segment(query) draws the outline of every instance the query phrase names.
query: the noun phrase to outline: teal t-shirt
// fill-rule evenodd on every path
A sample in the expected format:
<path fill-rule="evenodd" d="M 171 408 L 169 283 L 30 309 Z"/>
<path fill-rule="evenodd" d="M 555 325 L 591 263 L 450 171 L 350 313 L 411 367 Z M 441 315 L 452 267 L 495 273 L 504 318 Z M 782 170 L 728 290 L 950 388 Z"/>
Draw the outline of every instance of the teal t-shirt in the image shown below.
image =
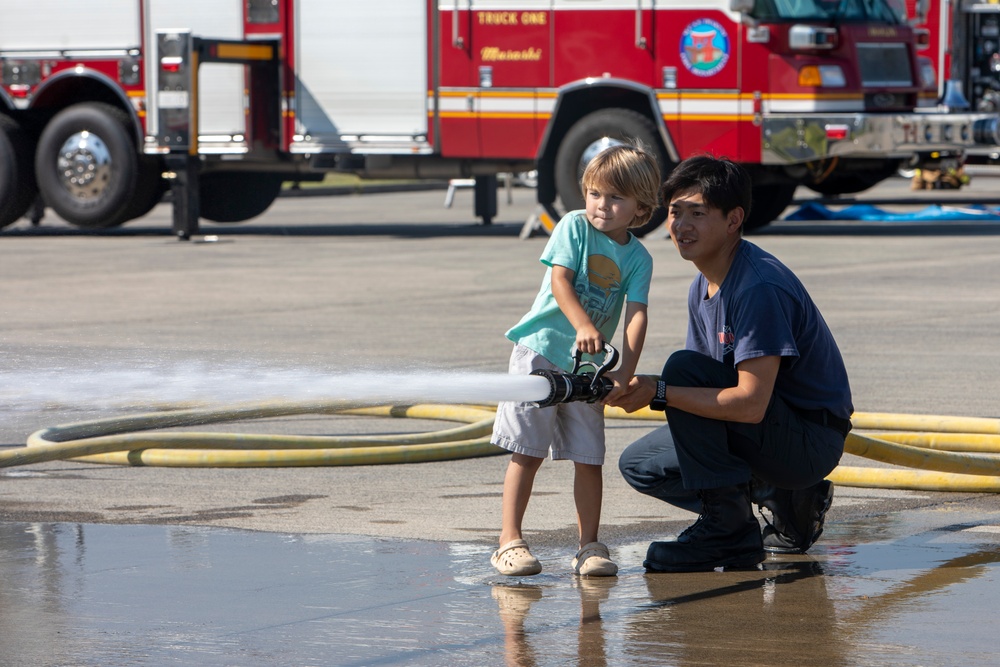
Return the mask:
<path fill-rule="evenodd" d="M 583 209 L 566 214 L 556 226 L 539 260 L 548 267 L 540 289 L 530 310 L 505 336 L 512 341 L 530 348 L 567 372 L 572 371 L 576 331 L 558 306 L 551 289 L 551 266 L 558 265 L 573 270 L 576 293 L 588 315 L 607 341 L 613 340 L 626 301 L 647 304 L 652 270 L 652 258 L 639 239 L 630 234 L 627 243 L 622 246 L 591 226 Z"/>

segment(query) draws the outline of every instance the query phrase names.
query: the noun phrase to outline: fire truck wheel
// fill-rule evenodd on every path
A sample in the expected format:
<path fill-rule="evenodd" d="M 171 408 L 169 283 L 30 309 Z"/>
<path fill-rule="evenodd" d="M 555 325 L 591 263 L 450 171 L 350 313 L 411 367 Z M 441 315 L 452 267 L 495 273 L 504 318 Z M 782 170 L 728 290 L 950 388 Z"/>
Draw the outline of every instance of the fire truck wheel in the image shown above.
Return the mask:
<path fill-rule="evenodd" d="M 104 228 L 116 226 L 125 221 L 124 215 L 135 192 L 138 168 L 138 153 L 128 127 L 128 118 L 123 111 L 104 103 L 80 103 L 58 112 L 42 131 L 35 157 L 35 173 L 39 188 L 47 205 L 68 222 L 81 227 Z"/>
<path fill-rule="evenodd" d="M 897 169 L 894 165 L 891 170 L 862 172 L 851 174 L 834 174 L 819 183 L 809 184 L 808 187 L 820 194 L 827 196 L 857 193 L 871 188 L 897 173 Z"/>
<path fill-rule="evenodd" d="M 585 207 L 581 189 L 580 180 L 587 163 L 601 150 L 608 146 L 638 140 L 655 154 L 661 173 L 665 174 L 669 171 L 662 147 L 653 121 L 638 112 L 618 108 L 600 110 L 585 116 L 570 128 L 557 150 L 555 164 L 555 186 L 564 208 L 568 211 Z"/>
<path fill-rule="evenodd" d="M 6 116 L 0 115 L 0 229 L 16 221 L 28 211 L 37 193 L 31 161 L 32 141 L 16 122 Z"/>
<path fill-rule="evenodd" d="M 752 186 L 752 192 L 751 209 L 749 217 L 744 221 L 743 226 L 744 231 L 751 231 L 765 226 L 777 218 L 791 204 L 797 186 L 793 184 L 777 184 L 769 185 Z"/>
<path fill-rule="evenodd" d="M 123 222 L 141 217 L 149 213 L 156 204 L 160 202 L 167 188 L 167 182 L 162 176 L 164 169 L 163 163 L 156 157 L 143 155 L 139 157 L 139 163 L 136 187 L 134 196 L 129 203 L 123 216 Z"/>
<path fill-rule="evenodd" d="M 209 172 L 201 176 L 199 182 L 200 213 L 203 218 L 211 221 L 223 223 L 242 222 L 265 212 L 280 193 L 283 179 L 280 175 L 252 172 Z"/>
<path fill-rule="evenodd" d="M 655 209 L 651 217 L 645 224 L 638 227 L 631 228 L 630 230 L 637 238 L 642 238 L 662 225 L 667 218 L 668 212 L 665 207 L 660 206 Z"/>

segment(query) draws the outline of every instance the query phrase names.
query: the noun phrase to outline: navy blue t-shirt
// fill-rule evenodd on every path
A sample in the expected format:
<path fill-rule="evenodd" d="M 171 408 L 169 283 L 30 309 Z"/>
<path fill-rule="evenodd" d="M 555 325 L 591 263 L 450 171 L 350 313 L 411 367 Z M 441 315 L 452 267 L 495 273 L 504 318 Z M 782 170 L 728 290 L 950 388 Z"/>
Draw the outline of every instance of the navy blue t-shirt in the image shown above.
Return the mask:
<path fill-rule="evenodd" d="M 775 384 L 775 394 L 792 407 L 807 410 L 825 408 L 837 417 L 848 419 L 853 412 L 852 396 L 845 366 L 837 344 L 824 319 L 799 279 L 775 257 L 743 239 L 720 290 L 710 299 L 706 298 L 708 285 L 704 276 L 699 274 L 692 284 L 689 294 L 688 348 L 734 366 L 745 360 L 765 356 L 782 356 Z"/>

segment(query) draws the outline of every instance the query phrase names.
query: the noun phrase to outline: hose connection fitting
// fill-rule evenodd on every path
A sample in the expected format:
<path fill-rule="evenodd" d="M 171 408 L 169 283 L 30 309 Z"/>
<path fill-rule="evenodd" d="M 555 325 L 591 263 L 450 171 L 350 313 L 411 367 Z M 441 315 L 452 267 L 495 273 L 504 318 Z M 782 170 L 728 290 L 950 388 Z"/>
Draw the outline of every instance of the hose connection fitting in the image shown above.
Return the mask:
<path fill-rule="evenodd" d="M 581 352 L 577 349 L 574 354 L 574 367 L 571 373 L 541 369 L 534 371 L 530 374 L 544 377 L 550 383 L 550 392 L 546 398 L 534 404 L 539 407 L 547 407 L 561 403 L 576 402 L 596 403 L 606 397 L 614 386 L 612 381 L 602 376 L 616 365 L 619 359 L 619 353 L 610 343 L 604 342 L 604 362 L 599 365 L 592 361 L 583 361 Z M 581 372 L 581 368 L 587 366 L 591 367 L 593 372 Z"/>

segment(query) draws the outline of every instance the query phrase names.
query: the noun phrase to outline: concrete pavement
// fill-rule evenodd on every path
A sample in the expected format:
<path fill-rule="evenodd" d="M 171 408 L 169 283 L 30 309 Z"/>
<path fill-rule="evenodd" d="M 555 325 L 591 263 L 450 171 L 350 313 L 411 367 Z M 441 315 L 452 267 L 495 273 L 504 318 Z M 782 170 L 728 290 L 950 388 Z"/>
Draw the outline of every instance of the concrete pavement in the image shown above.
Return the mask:
<path fill-rule="evenodd" d="M 459 192 L 452 208 L 444 209 L 442 191 L 341 197 L 280 199 L 266 215 L 245 225 L 203 225 L 207 238 L 181 243 L 170 235 L 168 207 L 117 230 L 88 235 L 48 219 L 36 231 L 19 225 L 0 234 L 0 448 L 21 447 L 30 432 L 51 425 L 193 400 L 303 399 L 329 375 L 350 370 L 367 373 L 504 372 L 509 348 L 501 333 L 522 314 L 539 286 L 542 239 L 518 240 L 518 232 L 533 207 L 531 191 L 518 189 L 490 228 L 471 219 L 471 192 Z M 0 557 L 5 574 L 31 578 L 22 561 L 52 553 L 41 545 L 62 543 L 62 525 L 114 540 L 94 524 L 157 525 L 169 535 L 211 527 L 265 531 L 275 537 L 341 535 L 377 553 L 379 540 L 420 540 L 449 545 L 419 568 L 450 567 L 471 608 L 494 614 L 505 605 L 482 586 L 498 583 L 484 564 L 497 530 L 504 456 L 442 463 L 363 467 L 253 470 L 125 468 L 59 461 L 0 471 L 0 517 L 16 535 L 33 531 L 41 537 Z M 1000 321 L 1000 224 L 776 223 L 752 239 L 796 269 L 822 309 L 845 353 L 858 411 L 998 417 L 1000 355 L 994 342 Z M 830 514 L 829 542 L 816 553 L 822 563 L 848 562 L 828 584 L 845 581 L 874 595 L 888 592 L 874 583 L 890 566 L 843 553 L 881 553 L 872 540 L 905 547 L 910 534 L 934 535 L 910 562 L 920 572 L 934 572 L 936 541 L 966 540 L 947 552 L 955 558 L 984 551 L 1000 507 L 994 496 L 841 489 Z M 622 448 L 651 427 L 648 423 L 610 422 L 603 537 L 623 566 L 625 585 L 610 592 L 617 618 L 599 638 L 616 646 L 628 635 L 635 606 L 673 599 L 669 593 L 645 590 L 637 569 L 645 542 L 681 527 L 691 518 L 626 490 L 613 464 Z M 527 520 L 531 537 L 554 572 L 540 583 L 555 613 L 575 616 L 581 600 L 565 570 L 575 536 L 570 465 L 543 465 Z M 656 234 L 647 240 L 656 261 L 650 330 L 639 371 L 653 373 L 684 340 L 684 298 L 693 270 Z M 224 425 L 222 431 L 297 433 L 376 432 L 434 428 L 435 424 L 316 417 Z M 483 644 L 464 650 L 470 664 L 499 664 L 508 625 L 487 630 Z M 351 664 L 436 664 L 430 656 L 411 661 L 362 650 Z M 907 640 L 914 625 L 868 641 L 881 650 Z M 664 655 L 663 645 L 651 653 L 614 652 L 625 665 Z M 976 576 L 987 590 L 995 584 L 993 560 L 986 556 Z M 842 611 L 857 602 L 839 587 L 824 599 Z M 561 664 L 564 656 L 545 639 L 538 664 Z M 157 651 L 144 665 L 177 657 L 155 630 Z M 198 664 L 280 664 L 279 658 L 207 660 Z M 932 664 L 844 658 L 840 652 L 830 664 Z M 707 579 L 687 593 L 722 591 L 729 585 Z M 965 664 L 983 664 L 974 642 L 964 647 Z M 435 645 L 447 644 L 448 627 L 433 625 Z M 86 614 L 113 602 L 94 592 Z M 144 607 L 132 601 L 131 614 L 153 628 Z M 906 182 L 895 182 L 872 195 L 906 191 Z M 190 554 L 184 549 L 161 567 L 174 567 Z M 322 663 L 322 651 L 292 663 Z M 278 614 L 254 627 L 291 620 Z M 220 558 L 247 547 L 222 547 Z M 747 607 L 714 607 L 713 615 Z M 166 595 L 170 579 L 152 593 Z M 96 658 L 79 664 L 117 664 Z M 202 640 L 218 643 L 222 630 Z M 220 611 L 220 629 L 232 618 Z M 337 635 L 329 645 L 351 643 Z M 806 595 L 801 610 L 816 601 Z"/>

